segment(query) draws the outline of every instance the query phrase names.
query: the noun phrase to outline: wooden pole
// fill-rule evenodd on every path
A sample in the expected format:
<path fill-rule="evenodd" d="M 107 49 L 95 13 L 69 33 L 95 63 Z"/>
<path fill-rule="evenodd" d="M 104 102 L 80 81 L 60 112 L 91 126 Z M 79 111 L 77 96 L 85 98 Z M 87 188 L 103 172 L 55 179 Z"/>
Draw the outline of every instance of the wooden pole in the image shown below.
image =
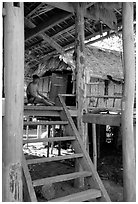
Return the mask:
<path fill-rule="evenodd" d="M 128 2 L 126 3 L 127 2 L 123 3 L 123 38 L 124 70 L 124 91 L 122 101 L 122 126 L 123 148 L 123 174 L 124 196 L 124 201 L 131 202 L 135 202 L 136 200 L 136 174 L 135 153 L 135 147 L 133 129 L 133 109 L 134 101 L 135 79 L 135 58 L 134 54 L 133 23 L 133 3 Z"/>
<path fill-rule="evenodd" d="M 19 2 L 5 2 L 4 5 L 6 12 L 4 19 L 4 65 L 5 71 L 4 75 L 5 89 L 5 115 L 3 120 L 2 151 L 2 165 L 3 169 L 2 174 L 2 187 L 3 193 L 2 191 L 3 196 L 2 200 L 5 202 L 22 202 L 22 148 L 23 126 L 23 116 L 24 94 L 24 20 L 23 3 Z"/>
<path fill-rule="evenodd" d="M 82 137 L 83 142 L 85 146 L 85 150 L 88 146 L 88 139 L 87 128 L 87 124 L 82 122 L 82 118 L 83 114 L 87 112 L 86 97 L 86 73 L 87 69 L 86 71 L 85 52 L 85 46 L 84 42 L 85 38 L 84 33 L 84 17 L 85 7 L 85 3 L 79 2 L 78 3 L 74 3 L 75 5 L 75 45 L 74 58 L 76 66 L 76 98 L 78 115 L 77 120 L 77 125 L 79 132 Z"/>
<path fill-rule="evenodd" d="M 97 142 L 96 133 L 96 124 L 92 124 L 92 131 L 93 145 L 93 161 L 96 171 L 97 169 L 97 144 L 96 140 Z"/>
<path fill-rule="evenodd" d="M 86 93 L 85 88 L 85 79 L 86 75 L 85 74 L 85 54 L 84 35 L 84 16 L 85 8 L 84 3 L 80 2 L 75 2 L 77 3 L 73 3 L 75 11 L 75 48 L 73 56 L 74 58 L 76 69 L 76 95 L 77 115 L 77 124 L 78 130 L 82 138 L 85 149 L 86 149 L 87 143 L 87 126 L 86 122 L 85 125 L 82 120 L 82 117 L 85 110 L 86 113 L 85 104 L 85 98 Z M 80 187 L 80 188 L 84 186 L 84 179 L 82 178 L 80 179 L 76 179 L 74 184 L 76 187 Z M 80 171 L 83 169 L 77 160 L 75 166 L 76 171 Z"/>

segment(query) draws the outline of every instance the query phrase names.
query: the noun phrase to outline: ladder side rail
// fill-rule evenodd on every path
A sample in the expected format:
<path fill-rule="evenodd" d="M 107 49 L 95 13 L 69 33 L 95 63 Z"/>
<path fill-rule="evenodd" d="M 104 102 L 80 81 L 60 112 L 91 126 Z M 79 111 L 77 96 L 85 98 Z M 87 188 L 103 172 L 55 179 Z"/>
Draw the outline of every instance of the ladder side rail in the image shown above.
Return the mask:
<path fill-rule="evenodd" d="M 89 155 L 85 149 L 83 145 L 83 143 L 78 131 L 68 110 L 64 101 L 63 97 L 59 94 L 59 99 L 61 104 L 63 108 L 63 110 L 62 115 L 64 114 L 64 116 L 62 116 L 65 119 L 69 121 L 69 126 L 70 124 L 71 129 L 74 134 L 76 138 L 76 141 L 77 143 L 74 142 L 74 144 L 75 150 L 79 151 L 75 153 L 83 153 L 84 155 L 84 156 L 81 161 L 83 166 L 84 170 L 87 170 L 92 171 L 92 175 L 94 182 L 95 180 L 95 186 L 96 184 L 98 189 L 99 188 L 101 190 L 103 198 L 103 201 L 111 202 L 111 201 L 103 184 L 96 170 L 95 171 L 95 167 L 90 158 Z"/>

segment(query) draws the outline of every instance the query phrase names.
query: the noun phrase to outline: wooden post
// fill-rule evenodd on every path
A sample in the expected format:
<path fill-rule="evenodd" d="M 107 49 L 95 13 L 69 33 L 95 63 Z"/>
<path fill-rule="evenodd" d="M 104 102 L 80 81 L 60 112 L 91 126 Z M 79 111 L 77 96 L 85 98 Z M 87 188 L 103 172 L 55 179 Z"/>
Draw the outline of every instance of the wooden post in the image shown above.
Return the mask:
<path fill-rule="evenodd" d="M 55 135 L 55 125 L 52 125 L 52 132 L 51 136 L 54 137 Z M 52 142 L 51 145 L 51 154 L 53 154 L 54 142 Z"/>
<path fill-rule="evenodd" d="M 86 102 L 85 99 L 86 92 L 85 87 L 85 77 L 86 77 L 85 73 L 86 69 L 85 64 L 85 54 L 84 35 L 84 16 L 85 8 L 84 3 L 80 2 L 75 2 L 77 3 L 72 3 L 74 4 L 75 12 L 75 44 L 74 57 L 76 68 L 76 95 L 77 115 L 77 124 L 78 130 L 82 138 L 85 148 L 86 150 L 87 142 L 87 136 L 88 138 L 87 129 L 87 124 L 85 123 L 83 123 L 82 118 L 84 112 L 88 112 L 86 111 L 85 102 Z M 76 179 L 74 185 L 81 188 L 82 187 L 84 186 L 84 179 L 82 178 L 80 179 Z M 81 172 L 82 168 L 77 160 L 76 163 L 75 167 L 76 171 L 80 170 Z"/>
<path fill-rule="evenodd" d="M 92 124 L 92 131 L 93 145 L 93 161 L 96 171 L 97 169 L 97 144 L 96 131 L 96 124 Z"/>
<path fill-rule="evenodd" d="M 75 3 L 75 45 L 74 58 L 76 66 L 76 94 L 77 108 L 78 114 L 77 121 L 77 125 L 79 132 L 82 137 L 83 142 L 85 146 L 85 148 L 88 147 L 88 139 L 87 128 L 87 124 L 82 122 L 82 118 L 83 114 L 87 112 L 86 101 L 86 75 L 87 77 L 86 72 L 85 53 L 85 48 L 84 39 L 85 41 L 84 32 L 84 19 L 85 7 L 85 3 L 79 2 L 77 3 Z"/>
<path fill-rule="evenodd" d="M 101 147 L 101 136 L 100 132 L 101 128 L 101 125 L 97 124 L 96 125 L 97 140 L 97 158 L 100 159 Z"/>
<path fill-rule="evenodd" d="M 136 200 L 136 174 L 135 153 L 135 147 L 133 129 L 133 109 L 134 101 L 135 79 L 135 62 L 134 49 L 133 28 L 133 3 L 128 2 L 126 3 L 127 2 L 123 3 L 123 38 L 124 70 L 124 91 L 122 101 L 122 126 L 123 148 L 123 174 L 124 196 L 124 201 L 131 202 L 135 202 Z"/>
<path fill-rule="evenodd" d="M 48 125 L 48 138 L 50 138 L 51 134 L 50 128 L 51 130 L 51 125 Z M 47 157 L 49 157 L 50 145 L 49 141 L 48 143 L 47 148 Z"/>
<path fill-rule="evenodd" d="M 23 2 L 5 2 L 4 5 L 6 12 L 4 19 L 4 68 L 5 74 L 4 72 L 5 92 L 5 115 L 3 121 L 2 149 L 2 168 L 3 166 L 2 176 L 3 182 L 2 180 L 3 199 L 2 197 L 3 202 L 22 202 L 22 149 L 23 127 L 23 116 L 24 94 L 24 21 Z"/>

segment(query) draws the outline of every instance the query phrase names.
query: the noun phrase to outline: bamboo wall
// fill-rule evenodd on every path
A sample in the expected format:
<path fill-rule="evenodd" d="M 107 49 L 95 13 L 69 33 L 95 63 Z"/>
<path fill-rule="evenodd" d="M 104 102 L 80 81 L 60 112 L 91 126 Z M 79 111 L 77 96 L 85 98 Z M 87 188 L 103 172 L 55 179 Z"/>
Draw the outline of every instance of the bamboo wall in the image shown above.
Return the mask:
<path fill-rule="evenodd" d="M 88 106 L 92 107 L 103 108 L 112 108 L 121 109 L 121 99 L 113 98 L 104 98 L 104 96 L 122 96 L 122 85 L 120 85 L 113 83 L 113 82 L 102 79 L 90 77 L 89 80 L 89 82 L 87 82 L 87 94 Z M 96 97 L 97 96 L 99 97 Z"/>

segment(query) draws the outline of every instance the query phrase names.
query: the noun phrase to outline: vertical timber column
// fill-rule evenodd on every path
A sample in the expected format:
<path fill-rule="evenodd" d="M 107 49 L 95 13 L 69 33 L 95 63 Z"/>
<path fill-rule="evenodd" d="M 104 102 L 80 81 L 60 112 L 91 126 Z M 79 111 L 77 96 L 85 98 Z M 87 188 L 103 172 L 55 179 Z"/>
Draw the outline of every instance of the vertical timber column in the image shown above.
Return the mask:
<path fill-rule="evenodd" d="M 81 136 L 86 150 L 88 146 L 88 141 L 87 124 L 82 122 L 82 116 L 84 115 L 82 114 L 87 112 L 86 101 L 86 71 L 85 52 L 85 46 L 84 42 L 85 38 L 84 33 L 84 17 L 85 7 L 85 3 L 79 2 L 80 3 L 75 3 L 75 49 L 74 54 L 76 66 L 76 93 L 77 107 L 78 113 L 77 124 L 79 132 Z"/>
<path fill-rule="evenodd" d="M 135 202 L 136 200 L 136 174 L 135 153 L 135 146 L 133 130 L 133 109 L 134 101 L 135 79 L 135 65 L 134 48 L 133 27 L 133 3 L 128 2 L 126 3 L 127 2 L 123 3 L 123 38 L 124 68 L 124 81 L 125 79 L 124 87 L 124 91 L 122 101 L 122 125 L 123 147 L 123 174 L 124 196 L 124 201 L 131 202 Z"/>
<path fill-rule="evenodd" d="M 2 185 L 3 202 L 22 202 L 22 148 L 23 126 L 23 118 L 24 96 L 24 20 L 23 3 L 19 2 L 5 2 L 4 5 L 6 11 L 6 15 L 4 18 L 4 63 L 5 71 L 4 75 L 5 79 L 5 114 L 3 122 L 3 128 L 2 143 L 3 147 L 2 152 L 2 165 L 3 169 L 2 174 L 3 178 Z"/>

